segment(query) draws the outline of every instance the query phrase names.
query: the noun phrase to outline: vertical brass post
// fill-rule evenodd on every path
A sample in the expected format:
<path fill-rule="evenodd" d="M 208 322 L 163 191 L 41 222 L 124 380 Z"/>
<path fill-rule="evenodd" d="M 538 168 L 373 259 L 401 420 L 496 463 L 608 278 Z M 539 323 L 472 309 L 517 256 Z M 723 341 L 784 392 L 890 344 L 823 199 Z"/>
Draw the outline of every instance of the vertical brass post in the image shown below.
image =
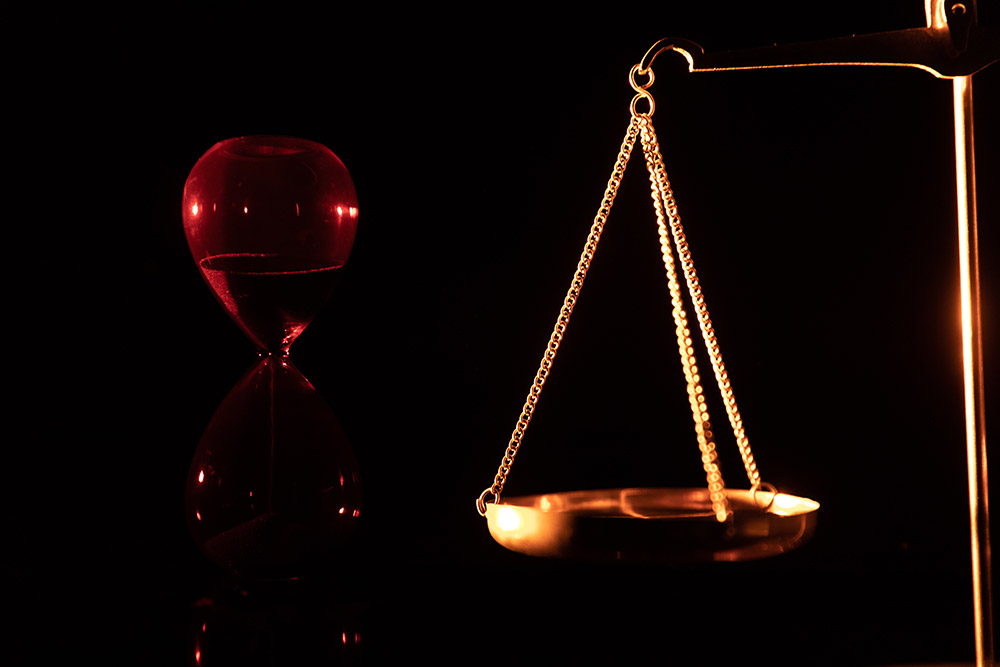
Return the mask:
<path fill-rule="evenodd" d="M 969 500 L 976 658 L 978 667 L 994 665 L 992 612 L 991 561 L 989 528 L 987 456 L 985 421 L 985 396 L 980 303 L 973 124 L 973 106 L 972 75 L 953 77 L 960 278 L 964 389 Z"/>

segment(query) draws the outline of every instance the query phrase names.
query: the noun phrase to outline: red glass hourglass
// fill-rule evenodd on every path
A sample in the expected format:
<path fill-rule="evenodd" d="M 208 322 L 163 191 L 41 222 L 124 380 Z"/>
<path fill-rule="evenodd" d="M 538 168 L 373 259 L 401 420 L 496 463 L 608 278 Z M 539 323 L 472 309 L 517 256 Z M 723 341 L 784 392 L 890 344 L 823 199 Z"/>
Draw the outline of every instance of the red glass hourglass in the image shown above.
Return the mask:
<path fill-rule="evenodd" d="M 358 215 L 357 200 L 351 177 L 342 162 L 324 145 L 280 135 L 231 138 L 215 145 L 196 162 L 185 184 L 182 207 L 186 238 L 202 275 L 226 311 L 257 346 L 261 358 L 221 403 L 197 447 L 187 480 L 186 511 L 191 532 L 208 557 L 220 566 L 253 578 L 291 578 L 319 564 L 348 539 L 361 513 L 361 487 L 357 463 L 341 426 L 327 404 L 289 359 L 289 348 L 328 299 L 349 256 L 355 236 Z"/>

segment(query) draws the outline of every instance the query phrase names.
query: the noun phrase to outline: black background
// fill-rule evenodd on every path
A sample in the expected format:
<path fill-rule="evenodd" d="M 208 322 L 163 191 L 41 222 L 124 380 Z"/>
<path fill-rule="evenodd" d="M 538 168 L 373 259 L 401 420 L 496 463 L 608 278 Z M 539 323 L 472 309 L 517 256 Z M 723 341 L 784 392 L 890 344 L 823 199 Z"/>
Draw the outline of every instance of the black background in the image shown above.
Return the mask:
<path fill-rule="evenodd" d="M 472 503 L 494 475 L 579 256 L 629 118 L 628 69 L 662 36 L 685 37 L 711 51 L 922 26 L 922 3 L 834 4 L 811 14 L 781 3 L 751 9 L 686 3 L 545 16 L 508 8 L 369 12 L 174 8 L 135 19 L 133 29 L 92 39 L 47 42 L 60 56 L 52 77 L 24 77 L 29 94 L 15 139 L 28 136 L 33 207 L 50 207 L 36 246 L 66 254 L 60 270 L 13 283 L 13 317 L 26 331 L 9 346 L 18 391 L 10 421 L 27 425 L 8 465 L 15 516 L 9 572 L 33 655 L 84 651 L 73 630 L 97 648 L 142 664 L 193 664 L 196 645 L 205 664 L 334 664 L 347 657 L 375 665 L 429 659 L 438 664 L 595 663 L 727 664 L 741 658 L 785 664 L 867 665 L 973 659 L 973 634 L 957 284 L 951 84 L 922 71 L 902 68 L 814 68 L 689 75 L 676 55 L 656 61 L 655 126 L 744 419 L 765 480 L 822 503 L 817 536 L 798 551 L 763 562 L 682 567 L 538 561 L 495 545 Z M 328 145 L 350 169 L 359 196 L 360 224 L 353 254 L 333 299 L 294 346 L 291 357 L 339 416 L 355 447 L 366 489 L 362 529 L 330 580 L 240 596 L 196 548 L 183 521 L 183 484 L 198 438 L 221 400 L 255 360 L 255 350 L 219 307 L 191 262 L 180 219 L 180 197 L 189 168 L 218 140 L 261 132 L 302 136 Z M 646 175 L 635 153 L 572 324 L 507 486 L 509 494 L 605 487 L 702 484 L 676 354 Z M 997 67 L 974 78 L 986 377 L 996 378 L 998 203 Z M 736 443 L 722 438 L 722 467 L 729 485 L 744 487 Z M 341 629 L 356 630 L 362 642 L 344 654 Z M 982 6 L 981 23 L 996 25 L 994 7 Z"/>

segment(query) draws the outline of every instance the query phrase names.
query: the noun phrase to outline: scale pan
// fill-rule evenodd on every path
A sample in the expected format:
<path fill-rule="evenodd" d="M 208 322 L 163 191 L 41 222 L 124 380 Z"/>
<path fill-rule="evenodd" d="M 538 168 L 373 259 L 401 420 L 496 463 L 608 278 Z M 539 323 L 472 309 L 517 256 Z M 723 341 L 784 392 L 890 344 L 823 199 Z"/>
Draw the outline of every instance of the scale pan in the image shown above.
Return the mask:
<path fill-rule="evenodd" d="M 528 555 L 593 560 L 641 560 L 674 562 L 678 563 L 751 560 L 781 554 L 798 546 L 813 535 L 819 502 L 791 495 L 759 491 L 755 500 L 749 490 L 726 490 L 732 519 L 722 524 L 715 519 L 707 488 L 621 488 L 565 492 L 507 498 L 501 503 L 486 503 L 489 530 L 495 540 L 507 549 Z M 773 499 L 765 511 L 754 500 L 765 503 Z"/>

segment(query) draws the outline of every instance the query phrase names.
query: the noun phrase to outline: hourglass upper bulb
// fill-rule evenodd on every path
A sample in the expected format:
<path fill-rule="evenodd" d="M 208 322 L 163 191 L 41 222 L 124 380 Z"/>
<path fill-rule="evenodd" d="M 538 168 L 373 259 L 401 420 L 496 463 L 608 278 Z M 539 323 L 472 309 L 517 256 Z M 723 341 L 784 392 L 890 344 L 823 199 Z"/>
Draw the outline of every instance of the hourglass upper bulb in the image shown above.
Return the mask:
<path fill-rule="evenodd" d="M 202 274 L 226 310 L 260 348 L 271 353 L 284 353 L 324 304 L 350 254 L 357 227 L 359 204 L 349 171 L 333 152 L 317 142 L 285 136 L 249 136 L 229 139 L 216 144 L 198 160 L 186 181 L 182 201 L 182 213 L 187 242 Z"/>

